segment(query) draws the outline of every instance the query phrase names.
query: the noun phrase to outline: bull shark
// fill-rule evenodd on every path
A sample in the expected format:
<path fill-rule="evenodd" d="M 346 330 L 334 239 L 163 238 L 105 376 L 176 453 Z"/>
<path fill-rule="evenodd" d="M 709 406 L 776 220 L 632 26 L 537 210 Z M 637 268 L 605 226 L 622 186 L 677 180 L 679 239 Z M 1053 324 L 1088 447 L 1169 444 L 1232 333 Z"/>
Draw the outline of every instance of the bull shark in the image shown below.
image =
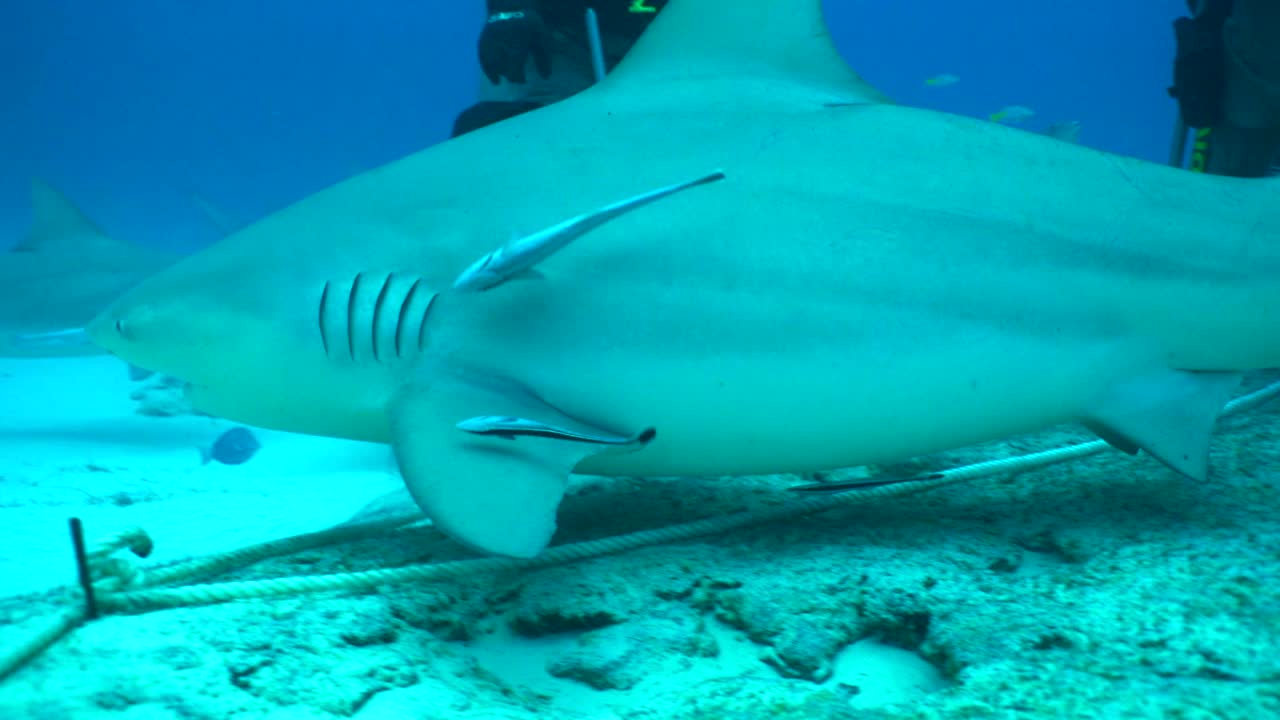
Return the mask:
<path fill-rule="evenodd" d="M 562 102 L 435 146 L 322 190 L 147 279 L 92 321 L 91 337 L 127 361 L 189 381 L 191 402 L 204 411 L 257 426 L 392 444 L 409 493 L 442 531 L 483 552 L 528 558 L 549 545 L 570 473 L 634 476 L 730 475 L 804 471 L 884 463 L 1076 421 L 1125 451 L 1144 451 L 1190 478 L 1206 479 L 1210 437 L 1217 415 L 1247 369 L 1280 365 L 1280 184 L 1185 172 L 970 118 L 894 104 L 847 67 L 830 42 L 818 0 L 673 0 L 605 81 Z"/>
<path fill-rule="evenodd" d="M 33 222 L 28 235 L 8 252 L 0 252 L 0 357 L 48 357 L 102 354 L 102 348 L 89 341 L 82 328 L 121 294 L 143 278 L 175 262 L 177 254 L 109 238 L 62 194 L 41 180 L 32 181 Z"/>

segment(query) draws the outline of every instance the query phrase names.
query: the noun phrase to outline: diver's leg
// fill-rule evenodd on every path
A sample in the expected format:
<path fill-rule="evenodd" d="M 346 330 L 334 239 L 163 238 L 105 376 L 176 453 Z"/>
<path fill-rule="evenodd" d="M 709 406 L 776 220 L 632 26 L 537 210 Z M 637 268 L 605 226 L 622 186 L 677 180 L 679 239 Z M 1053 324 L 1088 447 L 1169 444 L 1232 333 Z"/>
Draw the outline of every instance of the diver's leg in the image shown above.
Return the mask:
<path fill-rule="evenodd" d="M 1221 123 L 1214 127 L 1210 135 L 1205 170 L 1212 173 L 1245 177 L 1258 177 L 1267 174 L 1280 149 L 1280 3 L 1275 0 L 1235 0 L 1231 16 L 1226 21 L 1223 31 L 1225 50 L 1225 90 Z"/>
<path fill-rule="evenodd" d="M 547 40 L 550 59 L 550 74 L 545 78 L 535 69 L 532 58 L 526 68 L 526 83 L 513 83 L 501 77 L 499 83 L 491 83 L 481 72 L 478 102 L 460 113 L 454 122 L 453 137 L 558 101 L 577 93 L 593 83 L 594 79 L 588 50 L 566 39 L 563 35 L 553 32 Z"/>

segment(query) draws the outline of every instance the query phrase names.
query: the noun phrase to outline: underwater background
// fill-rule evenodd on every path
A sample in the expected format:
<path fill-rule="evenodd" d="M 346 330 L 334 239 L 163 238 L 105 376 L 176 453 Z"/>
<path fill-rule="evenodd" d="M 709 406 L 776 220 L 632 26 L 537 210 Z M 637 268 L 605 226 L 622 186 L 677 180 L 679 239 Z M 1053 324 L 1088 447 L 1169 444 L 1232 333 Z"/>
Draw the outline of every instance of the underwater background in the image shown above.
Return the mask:
<path fill-rule="evenodd" d="M 480 0 L 389 0 L 384 2 L 201 0 L 9 0 L 0 7 L 0 238 L 19 238 L 30 218 L 28 183 L 33 174 L 51 181 L 113 236 L 189 250 L 220 237 L 192 200 L 199 197 L 238 221 L 249 222 L 326 186 L 445 139 L 456 114 L 474 100 L 479 74 L 475 48 L 484 13 Z M 902 103 L 984 117 L 1007 105 L 1025 105 L 1038 113 L 1025 124 L 1032 129 L 1068 119 L 1083 122 L 1082 142 L 1093 147 L 1164 162 L 1176 108 L 1166 93 L 1172 74 L 1174 18 L 1186 11 L 1182 0 L 1029 2 L 1019 0 L 878 2 L 826 1 L 832 35 L 844 55 L 869 81 Z M 954 86 L 930 87 L 923 82 L 944 73 L 960 78 Z"/>
<path fill-rule="evenodd" d="M 398 720 L 402 718 L 629 720 L 901 720 L 967 718 L 1263 720 L 1280 717 L 1280 454 L 1275 404 L 1223 419 L 1214 440 L 1211 482 L 1192 484 L 1149 458 L 1108 452 L 1066 463 L 792 517 L 519 572 L 473 572 L 363 589 L 222 602 L 111 617 L 84 624 L 0 682 L 0 720 Z M 320 189 L 446 139 L 456 114 L 476 100 L 481 0 L 271 0 L 5 0 L 0 9 L 0 248 L 21 241 L 31 224 L 31 178 L 46 179 L 113 237 L 186 252 L 222 236 L 217 218 L 249 224 Z M 80 602 L 65 518 L 83 516 L 90 541 L 141 524 L 157 544 L 144 568 L 403 512 L 409 504 L 387 446 L 261 430 L 191 413 L 177 381 L 153 375 L 138 382 L 115 357 L 0 360 L 0 663 Z M 1177 108 L 1168 95 L 1174 51 L 1173 20 L 1187 11 L 1183 0 L 955 3 L 938 0 L 827 0 L 828 26 L 850 66 L 898 102 L 982 118 L 1014 105 L 1035 111 L 1018 125 L 1032 132 L 1076 120 L 1085 146 L 1165 163 Z M 736 478 L 582 478 L 564 507 L 558 541 L 569 544 L 778 508 L 797 482 L 863 478 L 863 468 L 822 473 Z M 297 546 L 207 581 L 261 581 L 471 560 L 475 554 L 421 525 L 336 544 Z M 876 469 L 911 476 L 1098 441 L 1069 426 Z M 1248 391 L 1276 376 L 1250 377 Z"/>

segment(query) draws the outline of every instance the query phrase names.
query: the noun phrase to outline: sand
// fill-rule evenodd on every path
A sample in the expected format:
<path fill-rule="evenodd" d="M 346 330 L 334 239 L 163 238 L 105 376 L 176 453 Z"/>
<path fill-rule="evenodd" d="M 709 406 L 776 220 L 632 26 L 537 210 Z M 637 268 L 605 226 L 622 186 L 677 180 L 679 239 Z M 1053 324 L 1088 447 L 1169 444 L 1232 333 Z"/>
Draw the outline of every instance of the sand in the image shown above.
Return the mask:
<path fill-rule="evenodd" d="M 99 357 L 47 360 L 0 360 L 0 563 L 0 596 L 46 588 L 75 579 L 67 521 L 72 515 L 82 518 L 90 539 L 137 524 L 155 535 L 157 561 L 211 552 L 324 527 L 346 519 L 372 497 L 401 486 L 387 447 L 254 429 L 264 447 L 245 465 L 202 464 L 200 450 L 235 423 L 199 416 L 153 417 L 140 415 L 130 394 L 144 385 L 129 381 L 126 365 L 111 357 Z"/>
<path fill-rule="evenodd" d="M 1149 460 L 1115 455 L 919 495 L 537 570 L 105 617 L 78 629 L 0 685 L 0 716 L 45 720 L 413 718 L 742 718 L 1280 718 L 1280 455 L 1274 406 L 1220 424 L 1209 483 L 1193 485 Z M 0 363 L 1 594 L 0 648 L 21 641 L 36 623 L 74 602 L 68 593 L 33 592 L 72 579 L 65 518 L 82 516 L 92 537 L 137 524 L 153 534 L 157 560 L 220 550 L 341 523 L 371 500 L 399 487 L 387 447 L 261 432 L 261 452 L 244 466 L 201 465 L 197 449 L 231 424 L 206 417 L 140 417 L 122 365 L 108 358 Z M 564 504 L 557 542 L 575 542 L 783 502 L 795 477 L 583 481 Z M 427 525 L 266 561 L 219 578 L 241 580 L 356 571 L 473 557 Z M 926 467 L 944 467 L 1087 440 L 1079 430 L 1064 429 L 924 460 Z"/>

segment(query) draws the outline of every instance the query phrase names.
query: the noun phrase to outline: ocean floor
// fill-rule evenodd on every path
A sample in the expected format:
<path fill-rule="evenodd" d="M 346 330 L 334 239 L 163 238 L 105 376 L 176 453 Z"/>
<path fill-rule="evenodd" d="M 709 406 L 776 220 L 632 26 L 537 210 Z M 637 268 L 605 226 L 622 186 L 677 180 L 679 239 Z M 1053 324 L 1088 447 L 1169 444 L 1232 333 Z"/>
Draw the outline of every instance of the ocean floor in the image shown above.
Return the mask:
<path fill-rule="evenodd" d="M 727 719 L 784 718 L 1280 718 L 1280 420 L 1277 403 L 1220 422 L 1209 483 L 1191 484 L 1148 459 L 1108 452 L 1088 460 L 687 540 L 556 566 L 383 586 L 374 591 L 332 592 L 109 616 L 85 624 L 0 684 L 0 717 L 36 720 L 523 718 Z M 138 524 L 157 543 L 151 564 L 334 526 L 391 492 L 391 506 L 406 508 L 388 448 L 260 431 L 263 449 L 244 466 L 201 465 L 198 448 L 232 425 L 211 418 L 141 416 L 123 366 L 109 358 L 0 362 L 0 649 L 13 646 L 76 599 L 65 587 L 75 576 L 65 519 L 83 517 L 90 540 Z M 791 501 L 794 477 L 583 480 L 563 506 L 557 543 L 580 542 Z M 472 557 L 429 526 L 416 525 L 372 538 L 261 561 L 215 581 L 351 572 Z M 907 470 L 949 467 L 1092 439 L 1082 433 L 1062 430 L 918 461 Z"/>

